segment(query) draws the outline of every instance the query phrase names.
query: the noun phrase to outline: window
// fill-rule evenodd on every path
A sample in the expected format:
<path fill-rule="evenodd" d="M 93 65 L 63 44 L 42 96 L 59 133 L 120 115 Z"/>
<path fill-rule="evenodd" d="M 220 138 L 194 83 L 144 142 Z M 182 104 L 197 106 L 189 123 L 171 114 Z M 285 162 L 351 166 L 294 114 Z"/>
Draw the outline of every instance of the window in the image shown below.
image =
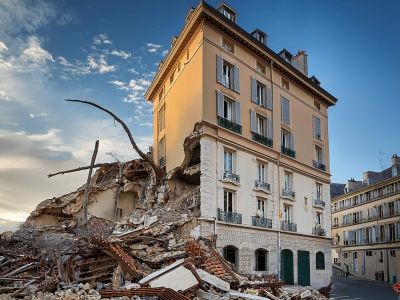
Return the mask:
<path fill-rule="evenodd" d="M 288 99 L 284 97 L 282 97 L 281 102 L 281 121 L 287 124 L 290 124 L 290 104 Z"/>
<path fill-rule="evenodd" d="M 257 249 L 255 252 L 256 263 L 255 270 L 258 271 L 267 271 L 268 269 L 268 251 L 263 249 Z"/>
<path fill-rule="evenodd" d="M 390 202 L 388 203 L 389 215 L 392 216 L 395 214 L 395 208 L 394 210 L 395 205 L 394 207 L 394 202 Z"/>
<path fill-rule="evenodd" d="M 372 251 L 368 250 L 370 251 L 366 251 L 366 256 L 372 256 Z"/>
<path fill-rule="evenodd" d="M 338 226 L 339 222 L 338 223 L 338 218 L 334 218 L 334 226 Z"/>
<path fill-rule="evenodd" d="M 266 72 L 265 65 L 260 62 L 257 59 L 256 64 L 256 70 L 261 73 L 265 74 Z"/>
<path fill-rule="evenodd" d="M 318 164 L 322 164 L 323 162 L 323 152 L 321 147 L 317 146 L 315 146 L 315 150 L 316 160 Z"/>
<path fill-rule="evenodd" d="M 233 156 L 234 156 L 233 152 L 226 150 L 224 152 L 224 172 L 228 172 L 232 174 L 234 170 L 233 169 Z"/>
<path fill-rule="evenodd" d="M 396 250 L 390 250 L 390 256 L 392 257 L 396 257 Z"/>
<path fill-rule="evenodd" d="M 225 97 L 224 98 L 224 113 L 223 117 L 228 120 L 233 121 L 233 101 Z"/>
<path fill-rule="evenodd" d="M 343 253 L 344 258 L 348 258 L 348 253 Z"/>
<path fill-rule="evenodd" d="M 356 252 L 353 253 L 353 258 L 356 259 L 357 259 L 358 255 L 358 253 Z"/>
<path fill-rule="evenodd" d="M 221 83 L 224 86 L 239 93 L 240 90 L 239 69 L 233 65 L 222 58 L 221 56 L 217 55 L 217 82 Z"/>
<path fill-rule="evenodd" d="M 292 219 L 292 211 L 291 206 L 287 205 L 284 205 L 283 208 L 283 212 L 284 212 L 283 216 L 283 220 L 286 222 L 291 223 Z"/>
<path fill-rule="evenodd" d="M 316 215 L 316 219 L 315 221 L 316 225 L 321 225 L 322 227 L 322 213 L 317 212 Z"/>
<path fill-rule="evenodd" d="M 123 208 L 117 208 L 116 212 L 116 216 L 119 218 L 122 218 L 122 212 L 123 214 L 122 209 Z"/>
<path fill-rule="evenodd" d="M 391 224 L 388 224 L 388 229 L 389 237 L 388 235 L 389 241 L 395 241 L 395 226 L 392 222 Z"/>
<path fill-rule="evenodd" d="M 161 101 L 162 97 L 163 99 L 164 93 L 164 87 L 163 87 L 160 92 L 159 95 L 159 101 Z"/>
<path fill-rule="evenodd" d="M 217 91 L 217 115 L 218 125 L 219 125 L 237 133 L 241 134 L 242 130 L 241 121 L 241 107 L 240 102 L 234 101 L 227 97 L 222 94 L 221 92 Z"/>
<path fill-rule="evenodd" d="M 285 170 L 284 175 L 284 187 L 285 191 L 291 191 L 293 186 L 293 174 L 289 172 L 286 172 Z"/>
<path fill-rule="evenodd" d="M 291 149 L 292 147 L 292 134 L 288 131 L 284 129 L 282 129 L 282 146 L 286 148 Z"/>
<path fill-rule="evenodd" d="M 234 45 L 233 43 L 229 41 L 224 38 L 222 40 L 222 47 L 226 50 L 232 53 L 234 53 Z"/>
<path fill-rule="evenodd" d="M 158 153 L 159 151 L 159 164 L 160 166 L 164 166 L 165 164 L 165 154 L 166 150 L 165 141 L 165 137 L 163 137 L 159 142 Z"/>
<path fill-rule="evenodd" d="M 289 90 L 289 81 L 283 78 L 281 78 L 281 83 L 282 87 L 288 90 Z"/>
<path fill-rule="evenodd" d="M 190 55 L 189 50 L 190 49 L 187 49 L 186 54 L 186 60 L 189 60 Z"/>
<path fill-rule="evenodd" d="M 261 182 L 267 182 L 267 165 L 263 163 L 259 162 L 258 161 L 257 168 L 257 180 Z"/>
<path fill-rule="evenodd" d="M 161 132 L 165 127 L 165 108 L 163 104 L 159 110 L 158 119 L 159 117 L 159 124 L 158 122 L 159 132 Z"/>
<path fill-rule="evenodd" d="M 316 183 L 316 196 L 317 200 L 322 200 L 322 195 L 323 185 L 319 183 Z"/>
<path fill-rule="evenodd" d="M 235 266 L 237 265 L 238 257 L 238 249 L 235 247 L 230 245 L 223 248 L 223 256 L 225 260 L 226 260 Z"/>
<path fill-rule="evenodd" d="M 266 217 L 267 213 L 267 200 L 259 197 L 257 197 L 257 215 L 260 217 Z"/>
<path fill-rule="evenodd" d="M 265 102 L 265 86 L 260 83 L 257 80 L 256 91 L 256 96 L 257 104 L 260 105 L 264 104 Z"/>
<path fill-rule="evenodd" d="M 321 140 L 322 139 L 321 132 L 321 121 L 318 117 L 314 116 L 313 117 L 313 134 L 314 138 Z"/>
<path fill-rule="evenodd" d="M 235 22 L 235 13 L 232 9 L 228 8 L 225 4 L 222 4 L 218 9 L 220 13 L 222 13 L 225 17 L 234 22 Z"/>
<path fill-rule="evenodd" d="M 224 211 L 228 212 L 232 212 L 234 211 L 233 202 L 234 201 L 233 199 L 234 195 L 232 191 L 226 190 L 224 190 Z"/>
<path fill-rule="evenodd" d="M 318 101 L 314 101 L 314 108 L 318 110 L 320 110 L 321 109 L 320 104 Z"/>
<path fill-rule="evenodd" d="M 320 251 L 319 250 L 316 254 L 316 269 L 319 270 L 325 270 L 325 262 L 324 253 Z"/>
<path fill-rule="evenodd" d="M 170 84 L 172 84 L 174 80 L 175 72 L 175 70 L 173 70 L 171 75 L 170 76 Z"/>
<path fill-rule="evenodd" d="M 257 124 L 257 133 L 263 136 L 266 136 L 266 119 L 263 117 L 257 114 L 256 118 Z"/>

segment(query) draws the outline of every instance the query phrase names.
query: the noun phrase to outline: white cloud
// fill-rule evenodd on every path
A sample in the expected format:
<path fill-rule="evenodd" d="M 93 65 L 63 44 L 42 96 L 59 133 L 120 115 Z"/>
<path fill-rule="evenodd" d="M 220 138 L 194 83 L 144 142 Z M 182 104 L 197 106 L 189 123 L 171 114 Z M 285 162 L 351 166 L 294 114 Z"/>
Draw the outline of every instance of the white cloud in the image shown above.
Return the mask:
<path fill-rule="evenodd" d="M 11 100 L 7 95 L 5 92 L 6 91 L 0 90 L 0 101 L 9 101 Z"/>
<path fill-rule="evenodd" d="M 129 68 L 131 69 L 128 69 L 128 71 L 136 75 L 137 75 L 140 73 L 133 68 Z"/>
<path fill-rule="evenodd" d="M 35 118 L 47 118 L 48 116 L 48 114 L 41 112 L 43 113 L 39 113 L 37 114 L 31 113 L 29 114 L 30 118 L 34 119 Z"/>
<path fill-rule="evenodd" d="M 0 42 L 0 53 L 3 52 L 8 51 L 8 47 L 1 41 Z"/>
<path fill-rule="evenodd" d="M 164 57 L 168 54 L 169 50 L 165 50 L 162 52 L 162 56 L 164 56 Z"/>
<path fill-rule="evenodd" d="M 126 84 L 126 83 L 121 81 L 115 80 L 111 81 L 108 82 L 119 89 L 124 90 L 129 90 L 129 88 Z"/>
<path fill-rule="evenodd" d="M 115 65 L 109 65 L 108 63 L 105 55 L 89 55 L 88 58 L 88 65 L 92 70 L 101 74 L 106 73 L 113 72 L 117 69 Z"/>
<path fill-rule="evenodd" d="M 157 53 L 160 49 L 162 46 L 159 44 L 152 43 L 148 43 L 146 44 L 147 50 L 148 52 L 153 53 Z"/>
<path fill-rule="evenodd" d="M 113 55 L 123 58 L 125 60 L 131 56 L 131 53 L 123 51 L 124 50 L 117 50 L 115 49 L 111 51 L 110 54 Z"/>
<path fill-rule="evenodd" d="M 108 34 L 100 34 L 94 37 L 94 43 L 95 45 L 108 44 L 112 44 L 112 42 L 107 35 Z"/>
<path fill-rule="evenodd" d="M 27 44 L 28 47 L 22 52 L 21 57 L 23 60 L 31 62 L 38 64 L 45 64 L 48 62 L 53 62 L 54 60 L 51 54 L 46 50 L 42 48 L 40 42 L 39 38 L 35 36 L 32 36 L 28 38 Z"/>

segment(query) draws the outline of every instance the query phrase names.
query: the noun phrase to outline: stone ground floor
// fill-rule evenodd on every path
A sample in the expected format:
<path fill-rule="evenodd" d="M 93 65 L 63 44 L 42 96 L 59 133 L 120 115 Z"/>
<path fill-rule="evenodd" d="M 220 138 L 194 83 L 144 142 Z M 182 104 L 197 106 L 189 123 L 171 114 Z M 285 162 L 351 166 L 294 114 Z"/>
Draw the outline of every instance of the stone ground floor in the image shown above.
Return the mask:
<path fill-rule="evenodd" d="M 332 272 L 331 257 L 331 240 L 330 238 L 284 232 L 271 229 L 218 222 L 204 219 L 200 221 L 201 235 L 204 236 L 217 235 L 217 240 L 216 244 L 218 251 L 242 273 L 278 274 L 287 284 L 302 285 L 309 285 L 315 288 L 325 287 L 331 283 Z"/>

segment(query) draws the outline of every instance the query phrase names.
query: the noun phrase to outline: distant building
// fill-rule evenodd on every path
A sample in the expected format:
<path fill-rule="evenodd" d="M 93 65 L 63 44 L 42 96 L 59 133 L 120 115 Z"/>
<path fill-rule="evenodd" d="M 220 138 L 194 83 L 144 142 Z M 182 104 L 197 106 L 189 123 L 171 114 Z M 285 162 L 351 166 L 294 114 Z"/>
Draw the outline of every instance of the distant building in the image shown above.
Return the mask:
<path fill-rule="evenodd" d="M 391 282 L 394 275 L 400 276 L 400 171 L 400 158 L 395 154 L 392 158 L 390 167 L 380 172 L 364 171 L 363 181 L 357 181 L 353 178 L 345 185 L 334 184 L 336 189 L 343 188 L 343 194 L 332 199 L 332 223 L 333 253 L 334 263 L 345 269 L 367 279 Z"/>
<path fill-rule="evenodd" d="M 268 35 L 259 28 L 249 33 L 237 24 L 237 13 L 224 3 L 216 9 L 202 2 L 187 15 L 185 25 L 179 36 L 173 39 L 169 53 L 161 64 L 145 96 L 153 104 L 155 161 L 169 171 L 179 166 L 184 159 L 183 142 L 197 123 L 201 133 L 199 162 L 201 171 L 200 185 L 201 201 L 201 216 L 199 220 L 199 234 L 203 236 L 217 235 L 217 249 L 242 273 L 278 273 L 289 284 L 311 285 L 315 287 L 327 286 L 331 281 L 330 180 L 328 125 L 328 108 L 336 104 L 336 98 L 323 89 L 315 76 L 308 77 L 307 55 L 303 50 L 294 55 L 285 49 L 276 53 L 268 47 Z"/>

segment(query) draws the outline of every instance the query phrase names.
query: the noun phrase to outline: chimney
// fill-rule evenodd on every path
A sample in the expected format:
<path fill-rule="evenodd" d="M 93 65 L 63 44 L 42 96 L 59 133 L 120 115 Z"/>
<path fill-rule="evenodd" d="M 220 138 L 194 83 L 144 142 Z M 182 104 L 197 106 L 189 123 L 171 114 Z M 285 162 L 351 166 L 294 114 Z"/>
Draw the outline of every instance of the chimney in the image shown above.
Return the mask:
<path fill-rule="evenodd" d="M 391 163 L 392 167 L 394 165 L 400 164 L 400 156 L 399 158 L 396 152 L 395 155 L 394 153 L 391 159 Z"/>
<path fill-rule="evenodd" d="M 303 50 L 299 50 L 297 54 L 292 58 L 292 65 L 306 76 L 308 77 L 308 68 L 307 55 L 305 51 Z"/>
<path fill-rule="evenodd" d="M 357 190 L 361 188 L 362 188 L 363 184 L 362 181 L 357 181 L 353 178 L 352 177 L 349 181 L 348 179 L 347 186 L 347 191 L 350 192 Z"/>
<path fill-rule="evenodd" d="M 400 174 L 400 157 L 397 156 L 397 152 L 395 155 L 394 153 L 391 159 L 392 177 L 396 176 Z"/>

